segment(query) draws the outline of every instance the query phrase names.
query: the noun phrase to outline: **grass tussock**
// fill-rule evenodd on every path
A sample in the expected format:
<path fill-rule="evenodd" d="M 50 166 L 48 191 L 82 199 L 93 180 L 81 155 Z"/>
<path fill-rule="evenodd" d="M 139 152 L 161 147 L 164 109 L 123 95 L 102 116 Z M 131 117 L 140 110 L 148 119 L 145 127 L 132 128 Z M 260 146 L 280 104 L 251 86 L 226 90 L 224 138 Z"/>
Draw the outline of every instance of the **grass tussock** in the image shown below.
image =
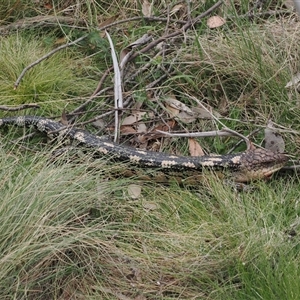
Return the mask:
<path fill-rule="evenodd" d="M 280 116 L 286 117 L 287 112 L 292 114 L 297 102 L 290 99 L 290 106 L 285 106 L 288 99 L 285 87 L 286 82 L 292 73 L 296 73 L 295 56 L 299 59 L 297 48 L 300 39 L 292 34 L 286 33 L 286 37 L 278 41 L 277 32 L 280 28 L 279 24 L 272 23 L 262 27 L 253 25 L 245 31 L 220 33 L 209 39 L 206 35 L 199 36 L 194 42 L 194 47 L 190 47 L 183 57 L 183 64 L 186 63 L 186 78 L 194 78 L 193 82 L 189 82 L 189 86 L 194 87 L 200 94 L 199 98 L 210 100 L 209 104 L 214 106 L 223 113 L 232 113 L 235 108 L 248 115 L 249 119 L 255 117 L 252 115 L 259 113 L 262 117 L 280 119 Z M 280 107 L 286 111 L 283 116 L 281 110 L 275 110 Z M 188 62 L 194 58 L 194 63 Z M 276 106 L 272 105 L 275 101 Z M 241 113 L 238 117 L 242 117 Z"/>
<path fill-rule="evenodd" d="M 97 171 L 91 163 L 52 165 L 44 154 L 37 155 L 30 161 L 24 157 L 15 157 L 11 152 L 6 161 L 1 161 L 0 183 L 2 192 L 0 212 L 1 216 L 1 268 L 0 277 L 1 295 L 15 298 L 40 299 L 91 297 L 118 299 L 117 293 L 130 298 L 142 295 L 148 299 L 167 299 L 171 298 L 190 299 L 194 297 L 201 299 L 254 299 L 258 292 L 264 299 L 272 299 L 270 295 L 284 294 L 283 290 L 288 286 L 290 296 L 299 287 L 295 280 L 300 275 L 295 265 L 298 260 L 298 241 L 290 232 L 299 228 L 297 216 L 299 191 L 280 182 L 278 186 L 269 186 L 263 183 L 257 186 L 257 190 L 251 193 L 237 194 L 220 182 L 207 181 L 197 193 L 175 187 L 143 186 L 141 198 L 132 201 L 126 189 L 131 180 L 104 181 L 108 171 L 103 161 L 99 160 Z M 270 298 L 264 298 L 264 292 L 269 294 Z M 252 284 L 257 279 L 257 285 Z"/>
<path fill-rule="evenodd" d="M 87 91 L 94 86 L 93 81 L 88 78 L 78 78 L 76 69 L 78 64 L 72 57 L 72 52 L 62 51 L 45 60 L 28 71 L 17 89 L 13 88 L 17 79 L 25 67 L 34 62 L 50 51 L 49 47 L 46 47 L 41 40 L 37 40 L 32 36 L 23 36 L 18 34 L 5 38 L 1 38 L 0 49 L 1 53 L 0 62 L 0 66 L 1 70 L 0 79 L 1 90 L 0 95 L 0 100 L 1 104 L 10 105 L 14 105 L 28 103 L 37 103 L 41 106 L 41 110 L 47 114 L 54 111 L 61 112 L 63 108 L 72 109 L 81 97 L 86 96 Z"/>

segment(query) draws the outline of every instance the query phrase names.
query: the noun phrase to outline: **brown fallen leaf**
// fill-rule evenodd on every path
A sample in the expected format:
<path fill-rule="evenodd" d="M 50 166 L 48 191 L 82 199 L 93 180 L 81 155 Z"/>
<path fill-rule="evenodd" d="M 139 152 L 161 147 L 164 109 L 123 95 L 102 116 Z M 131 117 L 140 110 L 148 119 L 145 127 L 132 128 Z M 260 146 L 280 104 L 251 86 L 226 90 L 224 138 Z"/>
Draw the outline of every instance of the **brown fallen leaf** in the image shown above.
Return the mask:
<path fill-rule="evenodd" d="M 120 133 L 123 135 L 136 134 L 137 132 L 137 130 L 131 126 L 123 125 L 121 125 L 120 128 Z"/>
<path fill-rule="evenodd" d="M 152 6 L 149 2 L 148 0 L 144 0 L 142 6 L 142 12 L 144 16 L 149 17 L 151 16 L 152 12 Z"/>
<path fill-rule="evenodd" d="M 225 19 L 219 16 L 214 16 L 210 17 L 207 21 L 207 26 L 212 29 L 212 28 L 216 28 L 221 26 L 225 24 L 226 23 Z"/>
<path fill-rule="evenodd" d="M 123 120 L 121 124 L 122 125 L 131 125 L 143 119 L 143 118 L 146 114 L 146 112 L 138 112 L 138 111 L 133 114 L 123 119 Z"/>
<path fill-rule="evenodd" d="M 44 8 L 49 10 L 53 9 L 53 8 L 52 4 L 48 3 L 45 3 L 44 6 Z"/>
<path fill-rule="evenodd" d="M 140 133 L 146 133 L 147 131 L 147 127 L 145 123 L 140 123 L 136 126 L 137 128 L 137 132 Z"/>
<path fill-rule="evenodd" d="M 182 122 L 186 123 L 190 123 L 195 121 L 196 120 L 196 116 L 192 113 L 188 113 L 184 111 L 180 112 L 176 117 L 178 119 Z"/>
<path fill-rule="evenodd" d="M 204 154 L 204 153 L 201 146 L 200 145 L 194 138 L 190 138 L 188 139 L 189 147 L 189 151 L 191 156 L 203 156 Z"/>
<path fill-rule="evenodd" d="M 154 127 L 155 128 L 151 131 L 153 132 L 158 131 L 156 130 L 165 131 L 169 131 L 175 127 L 176 123 L 176 121 L 174 120 L 170 120 L 164 123 L 162 123 Z"/>
<path fill-rule="evenodd" d="M 165 106 L 169 115 L 171 118 L 175 117 L 179 114 L 180 110 L 176 108 L 174 108 L 174 107 L 167 104 L 165 104 Z"/>
<path fill-rule="evenodd" d="M 171 120 L 164 123 L 162 123 L 156 126 L 150 131 L 144 135 L 145 140 L 149 141 L 158 139 L 165 136 L 163 133 L 157 132 L 157 130 L 162 131 L 168 132 L 172 130 L 175 126 L 176 125 L 176 121 L 175 120 Z"/>
<path fill-rule="evenodd" d="M 176 5 L 172 8 L 170 12 L 170 16 L 171 16 L 177 13 L 180 9 L 184 8 L 184 5 L 182 4 L 178 4 Z"/>
<path fill-rule="evenodd" d="M 175 117 L 179 119 L 181 121 L 185 123 L 189 123 L 195 121 L 196 118 L 194 113 L 193 112 L 187 105 L 180 101 L 176 99 L 174 95 L 171 95 L 164 99 L 165 106 L 170 116 L 171 117 Z"/>
<path fill-rule="evenodd" d="M 217 112 L 212 112 L 212 110 L 211 108 L 207 108 L 196 106 L 198 107 L 193 107 L 193 111 L 197 116 L 197 118 L 204 119 L 213 119 L 213 116 L 220 117 L 220 115 L 217 115 Z"/>
<path fill-rule="evenodd" d="M 103 119 L 99 119 L 97 120 L 93 122 L 92 121 L 92 125 L 99 129 L 103 129 L 106 128 L 106 123 Z"/>
<path fill-rule="evenodd" d="M 99 23 L 98 27 L 101 28 L 102 28 L 114 22 L 115 22 L 115 21 L 118 17 L 120 15 L 116 14 L 118 15 L 115 15 L 111 17 L 110 17 L 104 21 L 100 23 Z M 104 38 L 105 36 L 106 35 L 104 30 L 103 30 L 99 31 L 99 33 L 100 37 Z"/>
<path fill-rule="evenodd" d="M 180 101 L 175 98 L 175 96 L 170 96 L 166 98 L 165 97 L 164 102 L 169 106 L 178 110 L 187 112 L 188 113 L 192 113 L 192 111 L 187 105 Z"/>

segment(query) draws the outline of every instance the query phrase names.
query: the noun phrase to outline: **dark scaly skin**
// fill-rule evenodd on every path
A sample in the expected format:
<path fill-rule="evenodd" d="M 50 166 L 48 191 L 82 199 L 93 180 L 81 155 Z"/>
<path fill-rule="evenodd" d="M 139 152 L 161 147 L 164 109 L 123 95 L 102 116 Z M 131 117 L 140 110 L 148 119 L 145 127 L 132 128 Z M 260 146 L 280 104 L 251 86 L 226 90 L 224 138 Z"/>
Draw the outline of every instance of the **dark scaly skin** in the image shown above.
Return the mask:
<path fill-rule="evenodd" d="M 116 144 L 116 143 L 106 141 L 86 131 L 74 128 L 67 128 L 58 122 L 42 117 L 30 116 L 14 117 L 0 119 L 0 126 L 13 125 L 24 127 L 34 126 L 39 131 L 49 135 L 64 136 L 74 140 L 87 147 L 93 148 L 95 152 L 101 155 L 106 155 L 113 160 L 119 160 L 129 162 L 133 164 L 144 166 L 151 168 L 157 168 L 180 172 L 188 171 L 189 176 L 198 173 L 204 168 L 223 170 L 229 170 L 236 182 L 246 182 L 259 179 L 267 178 L 285 165 L 288 160 L 286 155 L 279 153 L 275 153 L 266 149 L 256 149 L 234 154 L 209 156 L 207 155 L 198 157 L 169 155 L 161 152 L 144 151 Z"/>

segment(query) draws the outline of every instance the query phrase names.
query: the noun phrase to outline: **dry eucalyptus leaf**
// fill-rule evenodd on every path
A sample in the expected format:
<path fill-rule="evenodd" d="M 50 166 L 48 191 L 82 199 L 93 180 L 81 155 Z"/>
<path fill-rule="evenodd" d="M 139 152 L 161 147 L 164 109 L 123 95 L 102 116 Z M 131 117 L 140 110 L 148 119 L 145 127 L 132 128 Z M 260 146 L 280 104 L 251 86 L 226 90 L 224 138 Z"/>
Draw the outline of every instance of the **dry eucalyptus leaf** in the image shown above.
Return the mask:
<path fill-rule="evenodd" d="M 123 108 L 123 98 L 122 89 L 121 72 L 119 66 L 118 59 L 116 55 L 115 48 L 112 40 L 108 32 L 106 31 L 105 31 L 107 39 L 108 39 L 111 50 L 111 54 L 113 63 L 114 75 L 114 96 L 115 108 Z M 118 114 L 116 110 L 115 115 Z M 115 136 L 115 141 L 116 139 L 116 134 Z"/>
<path fill-rule="evenodd" d="M 133 199 L 138 199 L 140 197 L 141 193 L 141 186 L 139 185 L 134 184 L 130 184 L 128 187 L 128 195 Z"/>
<path fill-rule="evenodd" d="M 135 134 L 137 133 L 137 130 L 131 126 L 120 126 L 120 132 L 122 135 Z"/>
<path fill-rule="evenodd" d="M 226 23 L 225 19 L 221 18 L 223 17 L 217 16 L 214 16 L 210 17 L 207 21 L 207 26 L 212 29 L 212 28 L 216 28 L 221 26 L 225 24 Z"/>
<path fill-rule="evenodd" d="M 178 4 L 176 5 L 172 8 L 170 12 L 170 16 L 171 16 L 176 13 L 182 8 L 185 6 L 182 4 Z"/>
<path fill-rule="evenodd" d="M 209 110 L 202 107 L 193 107 L 193 111 L 197 116 L 197 118 L 206 119 L 213 119 L 213 113 L 209 111 Z M 215 116 L 215 113 L 214 114 Z"/>
<path fill-rule="evenodd" d="M 146 112 L 136 112 L 136 113 L 125 118 L 124 119 L 121 124 L 122 125 L 131 125 L 141 120 L 146 114 Z"/>
<path fill-rule="evenodd" d="M 99 119 L 97 120 L 93 122 L 92 121 L 93 126 L 94 126 L 99 129 L 102 129 L 106 127 L 106 124 L 103 119 Z"/>
<path fill-rule="evenodd" d="M 135 101 L 135 102 L 132 106 L 132 110 L 140 110 L 144 103 L 144 100 L 140 101 Z M 151 114 L 154 115 L 154 113 Z M 150 100 L 151 102 L 151 99 Z"/>
<path fill-rule="evenodd" d="M 145 123 L 139 123 L 137 126 L 137 132 L 140 133 L 146 133 L 147 131 L 147 125 L 146 127 Z"/>
<path fill-rule="evenodd" d="M 142 6 L 142 12 L 145 17 L 149 17 L 151 16 L 152 6 L 149 2 L 148 0 L 144 0 Z"/>
<path fill-rule="evenodd" d="M 176 97 L 168 97 L 164 99 L 164 102 L 168 104 L 169 106 L 179 110 L 182 111 L 186 111 L 184 112 L 191 113 L 192 115 L 192 110 L 186 105 L 180 101 L 176 99 L 174 98 Z"/>
<path fill-rule="evenodd" d="M 163 50 L 164 44 L 165 46 L 165 41 L 158 43 L 155 48 L 158 50 Z"/>
<path fill-rule="evenodd" d="M 153 151 L 159 151 L 159 150 L 161 147 L 161 143 L 158 141 L 157 141 L 153 143 L 150 150 Z"/>
<path fill-rule="evenodd" d="M 186 105 L 172 96 L 165 98 L 164 100 L 167 110 L 171 117 L 175 117 L 181 121 L 185 123 L 190 123 L 196 120 L 196 117 L 192 110 Z"/>
<path fill-rule="evenodd" d="M 184 111 L 180 112 L 176 117 L 178 121 L 179 120 L 185 123 L 190 123 L 195 121 L 196 120 L 196 116 L 194 114 L 188 113 Z"/>
<path fill-rule="evenodd" d="M 175 127 L 176 123 L 174 120 L 169 120 L 169 121 L 162 123 L 161 123 L 157 125 L 153 128 L 152 132 L 155 132 L 156 130 L 165 131 L 169 131 Z"/>
<path fill-rule="evenodd" d="M 167 111 L 172 118 L 178 115 L 180 111 L 176 108 L 172 107 L 174 106 L 169 106 L 167 103 L 165 106 L 167 110 Z"/>
<path fill-rule="evenodd" d="M 269 121 L 264 131 L 265 135 L 265 148 L 274 152 L 276 152 L 283 153 L 285 149 L 285 143 L 282 137 L 276 130 L 274 127 L 272 122 L 270 121 Z"/>
<path fill-rule="evenodd" d="M 117 17 L 118 19 L 119 14 L 117 14 L 115 15 L 111 17 L 110 17 L 104 21 L 99 24 L 98 27 L 101 28 L 111 24 L 116 21 Z"/>
<path fill-rule="evenodd" d="M 173 118 L 177 116 L 179 114 L 180 110 L 172 105 L 170 105 L 167 103 L 166 102 L 165 106 L 167 110 L 167 111 L 171 118 Z"/>
<path fill-rule="evenodd" d="M 155 203 L 149 202 L 147 202 L 143 204 L 143 207 L 148 210 L 150 211 L 155 210 L 157 209 L 157 205 Z"/>
<path fill-rule="evenodd" d="M 203 156 L 204 154 L 204 153 L 201 146 L 200 145 L 195 139 L 191 138 L 188 139 L 189 147 L 189 151 L 191 156 Z"/>

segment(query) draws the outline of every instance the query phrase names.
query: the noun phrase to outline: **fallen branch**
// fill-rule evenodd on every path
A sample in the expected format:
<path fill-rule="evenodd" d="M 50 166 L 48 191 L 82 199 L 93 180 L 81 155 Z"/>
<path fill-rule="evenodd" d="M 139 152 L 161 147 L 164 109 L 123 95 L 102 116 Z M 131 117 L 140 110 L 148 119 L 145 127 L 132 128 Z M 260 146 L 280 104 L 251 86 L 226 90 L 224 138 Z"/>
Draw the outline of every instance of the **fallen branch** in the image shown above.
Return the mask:
<path fill-rule="evenodd" d="M 247 146 L 247 150 L 252 149 L 252 144 L 249 139 L 249 138 L 235 131 L 228 128 L 224 128 L 224 129 L 213 131 L 198 132 L 192 133 L 171 133 L 159 130 L 155 131 L 164 135 L 164 136 L 173 137 L 187 137 L 191 138 L 200 137 L 211 137 L 230 136 L 235 136 L 239 137 L 243 140 L 244 140 Z"/>

